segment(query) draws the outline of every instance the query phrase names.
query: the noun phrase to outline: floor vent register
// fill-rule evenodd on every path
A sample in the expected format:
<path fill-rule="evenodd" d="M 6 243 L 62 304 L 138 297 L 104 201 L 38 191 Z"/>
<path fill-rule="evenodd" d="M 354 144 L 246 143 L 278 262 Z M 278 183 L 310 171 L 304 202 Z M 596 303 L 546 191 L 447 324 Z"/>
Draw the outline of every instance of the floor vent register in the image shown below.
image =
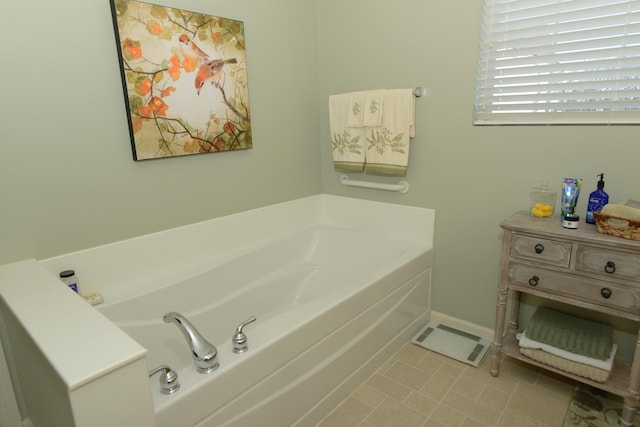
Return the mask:
<path fill-rule="evenodd" d="M 425 348 L 442 354 L 460 361 L 477 367 L 484 357 L 490 345 L 490 341 L 484 338 L 456 328 L 439 323 L 430 322 L 415 335 L 412 340 L 413 343 Z"/>

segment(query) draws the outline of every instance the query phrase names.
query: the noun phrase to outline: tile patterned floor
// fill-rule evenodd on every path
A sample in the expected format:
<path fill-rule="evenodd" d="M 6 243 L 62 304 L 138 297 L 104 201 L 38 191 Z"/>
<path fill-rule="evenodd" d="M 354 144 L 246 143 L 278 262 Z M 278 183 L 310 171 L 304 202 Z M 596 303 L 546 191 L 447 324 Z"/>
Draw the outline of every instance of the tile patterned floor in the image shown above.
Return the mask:
<path fill-rule="evenodd" d="M 479 368 L 463 363 L 423 348 L 407 343 L 317 426 L 320 427 L 490 427 L 561 427 L 576 382 L 508 358 L 502 362 L 500 376 L 493 378 L 489 372 L 490 359 L 487 355 Z"/>

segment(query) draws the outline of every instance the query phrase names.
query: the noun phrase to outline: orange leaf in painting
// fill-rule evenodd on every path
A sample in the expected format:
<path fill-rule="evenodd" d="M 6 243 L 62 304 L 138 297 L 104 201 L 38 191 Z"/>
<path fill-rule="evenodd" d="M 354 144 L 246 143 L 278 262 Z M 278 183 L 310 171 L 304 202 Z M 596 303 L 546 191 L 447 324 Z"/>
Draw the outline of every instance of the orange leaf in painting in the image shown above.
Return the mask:
<path fill-rule="evenodd" d="M 137 131 L 141 130 L 143 124 L 143 120 L 141 119 L 134 119 L 133 121 L 132 119 L 133 131 L 134 133 L 139 132 Z"/>
<path fill-rule="evenodd" d="M 221 32 L 216 32 L 212 34 L 212 38 L 214 42 L 214 43 L 218 44 L 222 41 L 222 37 L 223 37 Z"/>
<path fill-rule="evenodd" d="M 213 147 L 211 143 L 207 141 L 205 141 L 200 147 L 199 152 L 201 153 L 210 152 Z"/>
<path fill-rule="evenodd" d="M 143 118 L 151 118 L 152 116 L 152 111 L 150 107 L 148 106 L 140 106 L 137 111 L 139 116 L 140 116 Z"/>
<path fill-rule="evenodd" d="M 176 88 L 171 86 L 167 88 L 161 93 L 161 97 L 163 98 L 169 96 L 171 93 L 176 91 Z"/>
<path fill-rule="evenodd" d="M 179 67 L 176 67 L 172 66 L 168 71 L 173 81 L 175 81 L 179 79 L 180 75 L 180 71 Z"/>
<path fill-rule="evenodd" d="M 199 145 L 196 141 L 192 140 L 185 142 L 183 148 L 184 151 L 188 153 L 193 153 L 197 151 L 199 147 Z"/>
<path fill-rule="evenodd" d="M 135 88 L 135 92 L 140 95 L 143 96 L 147 95 L 150 92 L 151 88 L 151 80 L 148 78 L 144 78 L 136 83 Z"/>
<path fill-rule="evenodd" d="M 142 57 L 142 50 L 140 42 L 131 40 L 130 38 L 126 38 L 122 46 L 122 52 L 124 57 L 128 60 L 133 60 L 138 59 Z"/>
<path fill-rule="evenodd" d="M 214 144 L 215 148 L 219 151 L 221 151 L 223 150 L 225 145 L 223 140 L 221 138 L 217 138 Z"/>
<path fill-rule="evenodd" d="M 147 31 L 151 34 L 159 36 L 163 34 L 163 29 L 159 22 L 155 20 L 149 20 L 151 21 L 147 21 L 146 25 Z"/>
<path fill-rule="evenodd" d="M 185 71 L 187 72 L 191 72 L 195 70 L 196 66 L 196 61 L 193 60 L 193 59 L 186 57 L 185 58 L 182 64 Z"/>
<path fill-rule="evenodd" d="M 172 66 L 169 68 L 168 72 L 172 79 L 175 81 L 180 77 L 180 62 L 177 56 L 174 55 L 171 59 Z"/>
<path fill-rule="evenodd" d="M 223 126 L 223 131 L 229 135 L 233 135 L 236 128 L 234 124 L 233 123 L 228 121 Z"/>
<path fill-rule="evenodd" d="M 161 116 L 166 116 L 166 112 L 169 107 L 168 106 L 160 97 L 154 96 L 149 103 L 150 108 L 156 115 Z"/>

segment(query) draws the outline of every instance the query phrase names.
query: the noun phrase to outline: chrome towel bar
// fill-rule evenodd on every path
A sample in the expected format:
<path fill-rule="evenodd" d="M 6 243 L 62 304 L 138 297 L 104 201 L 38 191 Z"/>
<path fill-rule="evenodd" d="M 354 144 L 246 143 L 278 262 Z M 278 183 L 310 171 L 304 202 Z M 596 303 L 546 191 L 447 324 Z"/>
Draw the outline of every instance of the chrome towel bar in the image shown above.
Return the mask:
<path fill-rule="evenodd" d="M 409 183 L 406 181 L 400 181 L 396 184 L 389 184 L 372 182 L 366 181 L 354 180 L 350 179 L 347 175 L 342 175 L 340 178 L 340 182 L 344 185 L 349 186 L 365 188 L 376 189 L 388 191 L 394 191 L 404 193 L 408 192 L 409 188 Z"/>

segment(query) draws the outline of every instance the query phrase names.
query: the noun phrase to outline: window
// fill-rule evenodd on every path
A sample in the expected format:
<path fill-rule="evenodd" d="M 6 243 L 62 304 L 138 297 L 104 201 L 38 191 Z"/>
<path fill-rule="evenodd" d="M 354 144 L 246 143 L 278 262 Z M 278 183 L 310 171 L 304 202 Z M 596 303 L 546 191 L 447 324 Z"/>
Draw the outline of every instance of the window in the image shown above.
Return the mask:
<path fill-rule="evenodd" d="M 480 125 L 507 124 L 587 124 L 640 123 L 640 0 L 484 0 L 477 74 L 476 99 L 474 123 Z"/>

